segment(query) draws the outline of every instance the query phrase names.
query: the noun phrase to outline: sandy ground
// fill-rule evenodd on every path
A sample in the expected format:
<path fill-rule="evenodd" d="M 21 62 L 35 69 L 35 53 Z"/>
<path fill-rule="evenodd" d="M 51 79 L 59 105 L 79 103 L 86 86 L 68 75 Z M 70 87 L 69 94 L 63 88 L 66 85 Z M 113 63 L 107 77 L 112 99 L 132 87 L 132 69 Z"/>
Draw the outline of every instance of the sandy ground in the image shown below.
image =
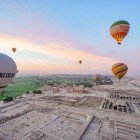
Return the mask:
<path fill-rule="evenodd" d="M 24 135 L 33 130 L 37 128 L 41 125 L 42 125 L 47 122 L 55 118 L 56 116 L 53 115 L 40 113 L 35 111 L 32 111 L 19 117 L 8 122 L 1 126 L 1 128 L 4 133 L 8 133 L 8 135 L 17 139 L 19 139 L 23 137 Z M 7 126 L 8 124 L 8 128 Z"/>
<path fill-rule="evenodd" d="M 113 110 L 109 109 L 103 109 L 102 106 L 104 100 L 107 99 L 111 101 L 113 100 L 119 104 L 119 102 L 126 102 L 125 100 L 115 99 L 110 99 L 109 95 L 111 91 L 116 91 L 114 92 L 122 91 L 118 94 L 124 94 L 126 91 L 135 94 L 139 97 L 140 91 L 139 84 L 140 86 L 140 79 L 126 79 L 119 82 L 118 80 L 114 80 L 114 85 L 105 85 L 95 86 L 91 89 L 91 93 L 87 94 L 71 93 L 66 92 L 66 89 L 62 89 L 62 92 L 57 93 L 53 93 L 52 90 L 46 90 L 43 94 L 39 95 L 28 94 L 24 95 L 20 102 L 14 102 L 3 104 L 1 101 L 0 116 L 0 139 L 4 140 L 4 138 L 10 140 L 14 139 L 19 140 L 23 139 L 28 140 L 72 140 L 72 139 L 76 140 L 80 138 L 81 140 L 100 139 L 114 139 L 118 137 L 125 140 L 138 140 L 140 137 L 140 116 L 138 108 L 132 113 L 127 113 Z M 70 102 L 78 100 L 78 105 L 71 105 Z M 139 106 L 140 102 L 136 102 L 132 100 L 131 103 L 135 104 Z M 96 100 L 96 98 L 101 98 L 101 100 Z M 55 98 L 57 97 L 61 97 L 60 99 Z M 60 101 L 58 100 L 63 99 Z"/>

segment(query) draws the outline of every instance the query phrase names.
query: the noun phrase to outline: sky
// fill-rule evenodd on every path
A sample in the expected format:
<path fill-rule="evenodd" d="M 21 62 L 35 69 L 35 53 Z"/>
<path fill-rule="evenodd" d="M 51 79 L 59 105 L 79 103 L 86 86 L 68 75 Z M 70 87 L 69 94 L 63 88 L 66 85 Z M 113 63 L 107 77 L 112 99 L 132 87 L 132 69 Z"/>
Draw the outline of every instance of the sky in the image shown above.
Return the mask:
<path fill-rule="evenodd" d="M 0 52 L 8 55 L 14 59 L 20 73 L 30 73 L 53 74 L 93 74 L 97 73 L 113 75 L 111 69 L 112 65 L 118 62 L 122 62 L 128 65 L 129 69 L 127 75 L 140 75 L 140 35 L 140 1 L 138 0 L 133 1 L 129 0 L 54 0 L 0 0 Z M 111 24 L 118 20 L 127 20 L 130 24 L 130 30 L 127 36 L 123 41 L 122 45 L 120 47 L 111 36 L 109 31 Z M 12 46 L 17 48 L 17 52 L 13 53 L 11 50 Z M 80 65 L 78 62 L 80 59 L 84 62 Z"/>

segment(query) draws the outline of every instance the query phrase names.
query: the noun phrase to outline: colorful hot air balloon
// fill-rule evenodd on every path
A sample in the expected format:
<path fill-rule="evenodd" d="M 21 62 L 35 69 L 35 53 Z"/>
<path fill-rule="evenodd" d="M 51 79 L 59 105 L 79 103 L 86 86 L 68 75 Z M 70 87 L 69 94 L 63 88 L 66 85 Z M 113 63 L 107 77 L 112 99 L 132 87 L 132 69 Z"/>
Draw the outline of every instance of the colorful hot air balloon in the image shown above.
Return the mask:
<path fill-rule="evenodd" d="M 12 48 L 12 51 L 15 52 L 16 52 L 16 48 Z"/>
<path fill-rule="evenodd" d="M 82 64 L 82 60 L 79 60 L 79 64 Z"/>
<path fill-rule="evenodd" d="M 110 29 L 110 33 L 113 38 L 119 43 L 117 44 L 121 44 L 121 43 L 124 37 L 128 34 L 130 28 L 130 24 L 126 21 L 124 20 L 121 20 L 117 21 L 111 25 Z"/>
<path fill-rule="evenodd" d="M 127 65 L 123 63 L 117 63 L 112 66 L 112 71 L 116 78 L 120 80 L 121 80 L 122 77 L 127 73 L 128 69 Z"/>
<path fill-rule="evenodd" d="M 2 92 L 4 88 L 8 86 L 8 84 L 10 84 L 13 80 L 15 76 L 18 71 L 17 72 L 17 67 L 15 61 L 10 57 L 4 54 L 0 53 L 0 93 Z"/>

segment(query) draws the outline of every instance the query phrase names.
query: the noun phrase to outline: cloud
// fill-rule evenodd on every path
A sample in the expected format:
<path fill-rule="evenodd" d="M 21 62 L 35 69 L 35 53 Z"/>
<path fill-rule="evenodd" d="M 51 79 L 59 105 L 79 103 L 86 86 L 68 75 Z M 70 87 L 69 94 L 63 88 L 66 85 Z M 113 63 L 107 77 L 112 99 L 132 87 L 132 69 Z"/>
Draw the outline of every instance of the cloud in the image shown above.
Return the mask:
<path fill-rule="evenodd" d="M 77 50 L 72 44 L 68 44 L 68 43 L 61 45 L 62 44 L 51 43 L 47 43 L 43 45 L 38 45 L 28 40 L 22 38 L 11 36 L 0 36 L 0 42 L 1 50 L 7 50 L 11 51 L 11 47 L 13 43 L 17 48 L 17 54 L 19 54 L 23 55 L 25 55 L 21 53 L 26 50 L 26 51 L 30 51 L 33 55 L 32 61 L 30 62 L 25 61 L 24 58 L 20 58 L 20 55 L 16 58 L 17 64 L 18 62 L 18 67 L 20 71 L 30 71 L 54 73 L 92 73 L 96 71 L 105 72 L 109 69 L 111 65 L 118 61 L 113 58 L 97 55 L 89 52 L 85 52 L 81 50 Z M 38 58 L 38 53 L 41 55 L 46 56 L 46 61 L 43 59 Z M 47 62 L 47 57 L 51 57 L 54 58 L 51 62 Z M 83 64 L 81 65 L 78 64 L 79 59 L 83 59 Z M 37 55 L 35 57 L 34 53 L 35 54 Z M 104 69 L 107 68 L 107 70 Z"/>

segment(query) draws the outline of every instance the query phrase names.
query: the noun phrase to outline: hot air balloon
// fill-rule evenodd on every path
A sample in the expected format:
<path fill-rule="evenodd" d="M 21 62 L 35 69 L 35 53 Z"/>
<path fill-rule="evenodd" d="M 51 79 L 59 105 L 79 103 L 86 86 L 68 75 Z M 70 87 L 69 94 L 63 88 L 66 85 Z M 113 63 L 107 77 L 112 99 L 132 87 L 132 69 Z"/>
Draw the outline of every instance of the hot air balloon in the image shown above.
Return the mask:
<path fill-rule="evenodd" d="M 79 64 L 82 64 L 82 60 L 79 60 Z"/>
<path fill-rule="evenodd" d="M 123 63 L 117 63 L 112 66 L 112 71 L 116 78 L 120 80 L 121 80 L 122 77 L 127 73 L 128 69 L 127 65 Z"/>
<path fill-rule="evenodd" d="M 130 28 L 130 24 L 126 21 L 124 20 L 121 20 L 117 21 L 111 25 L 110 29 L 110 33 L 113 38 L 119 43 L 117 44 L 121 44 L 121 43 L 124 37 L 128 34 Z"/>
<path fill-rule="evenodd" d="M 94 80 L 97 81 L 101 79 L 101 76 L 98 72 L 96 75 L 95 73 Z"/>
<path fill-rule="evenodd" d="M 12 51 L 15 52 L 16 52 L 16 48 L 12 48 Z"/>
<path fill-rule="evenodd" d="M 13 80 L 15 76 L 18 71 L 17 72 L 17 67 L 15 61 L 10 57 L 4 54 L 0 53 L 0 93 L 2 92 L 4 88 L 8 86 L 8 84 L 10 84 Z"/>

